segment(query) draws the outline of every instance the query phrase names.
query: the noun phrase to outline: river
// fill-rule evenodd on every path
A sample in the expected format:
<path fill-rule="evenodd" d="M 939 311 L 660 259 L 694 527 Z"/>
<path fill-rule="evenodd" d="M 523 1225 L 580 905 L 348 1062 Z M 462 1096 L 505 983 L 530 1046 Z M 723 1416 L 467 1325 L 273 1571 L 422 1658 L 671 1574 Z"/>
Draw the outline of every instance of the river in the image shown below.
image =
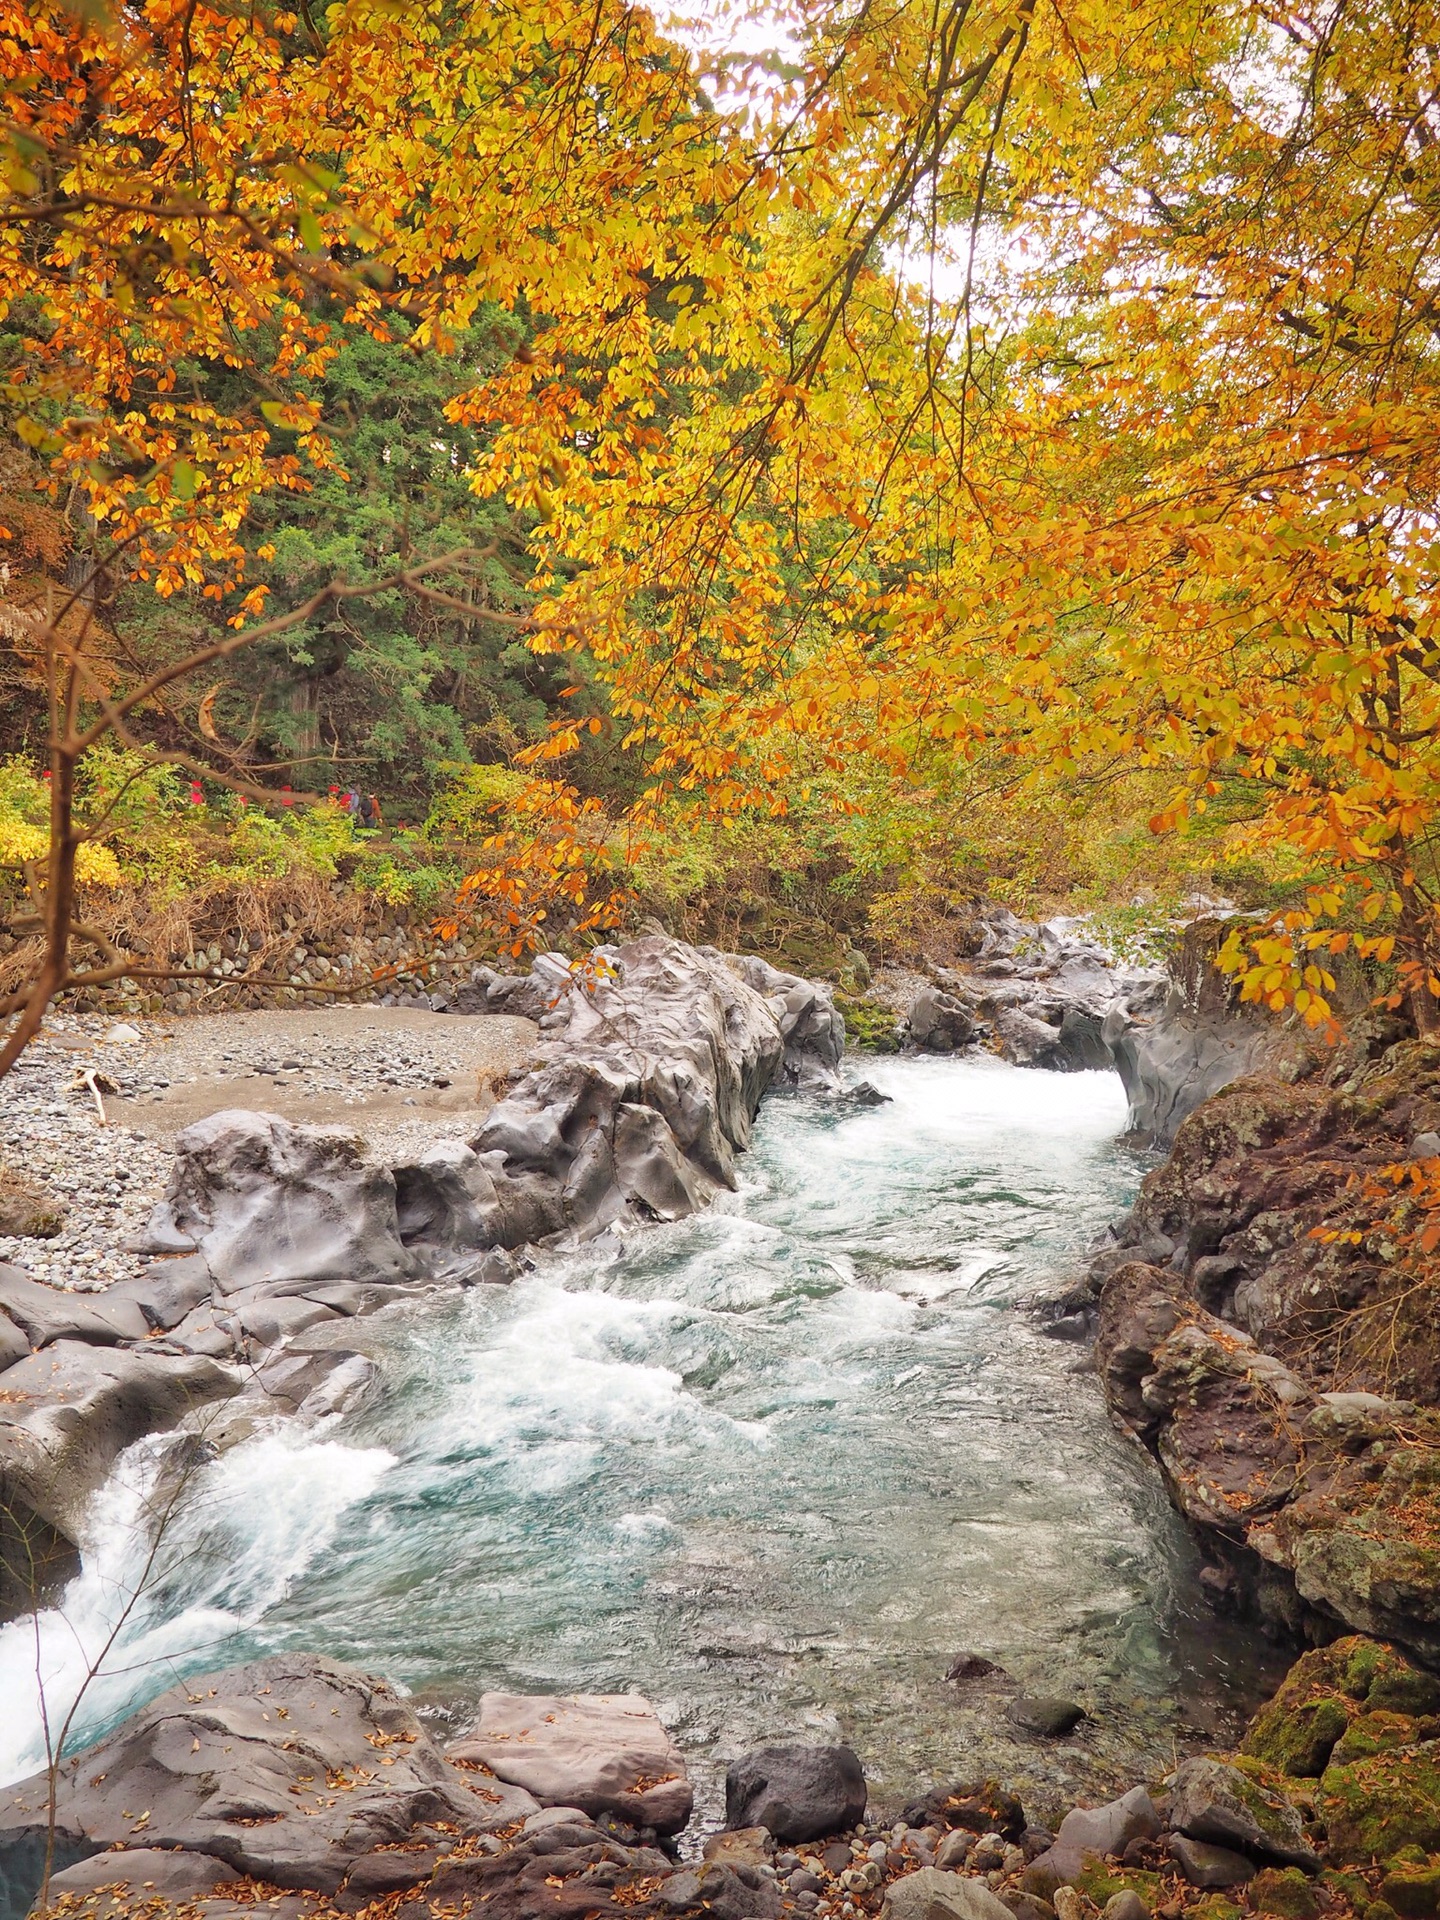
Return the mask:
<path fill-rule="evenodd" d="M 1144 1164 L 1118 1140 L 1125 1104 L 1114 1075 L 1025 1072 L 997 1062 L 921 1058 L 864 1063 L 889 1102 L 873 1108 L 780 1097 L 764 1107 L 738 1193 L 704 1216 L 637 1234 L 620 1253 L 547 1256 L 519 1282 L 394 1308 L 345 1332 L 381 1363 L 377 1387 L 358 1411 L 304 1430 L 292 1421 L 237 1446 L 194 1474 L 157 1547 L 146 1521 L 164 1441 L 133 1448 L 94 1505 L 83 1569 L 56 1611 L 0 1631 L 0 1779 L 43 1764 L 36 1659 L 55 1725 L 105 1642 L 114 1641 L 77 1709 L 71 1749 L 180 1676 L 289 1646 L 315 1649 L 381 1672 L 410 1689 L 441 1735 L 464 1726 L 481 1690 L 645 1692 L 691 1757 L 712 1819 L 724 1761 L 761 1737 L 845 1735 L 862 1755 L 877 1798 L 895 1803 L 915 1784 L 993 1771 L 1047 1803 L 1135 1781 L 1194 1737 L 1220 1734 L 1261 1682 L 1247 1638 L 1216 1624 L 1195 1588 L 1193 1553 L 1148 1461 L 1111 1429 L 1081 1349 L 1042 1337 L 1019 1308 L 1075 1271 L 1086 1247 L 1131 1198 Z M 959 1652 L 984 1653 L 1030 1690 L 1072 1695 L 1093 1716 L 1071 1740 L 1038 1743 L 1009 1726 L 1000 1683 L 958 1688 L 944 1674 Z"/>

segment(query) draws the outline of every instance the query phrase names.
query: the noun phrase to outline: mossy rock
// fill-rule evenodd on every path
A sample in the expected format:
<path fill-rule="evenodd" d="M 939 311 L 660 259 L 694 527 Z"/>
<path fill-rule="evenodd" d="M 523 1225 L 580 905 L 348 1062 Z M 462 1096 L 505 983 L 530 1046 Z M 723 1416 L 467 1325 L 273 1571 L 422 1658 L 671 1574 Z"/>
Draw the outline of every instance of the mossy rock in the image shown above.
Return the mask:
<path fill-rule="evenodd" d="M 1440 1913 L 1440 1864 L 1407 1861 L 1402 1863 L 1392 1863 L 1379 1889 L 1380 1898 L 1390 1905 L 1402 1920 L 1435 1920 Z"/>
<path fill-rule="evenodd" d="M 1318 1920 L 1321 1904 L 1307 1876 L 1297 1868 L 1266 1869 L 1255 1876 L 1248 1888 L 1250 1902 L 1255 1911 L 1280 1916 L 1285 1920 Z"/>
<path fill-rule="evenodd" d="M 1371 1889 L 1360 1875 L 1327 1868 L 1319 1877 L 1319 1883 L 1334 1897 L 1359 1911 L 1369 1904 L 1372 1898 Z"/>
<path fill-rule="evenodd" d="M 1428 1744 L 1378 1753 L 1344 1766 L 1331 1765 L 1322 1776 L 1318 1799 L 1329 1840 L 1331 1859 L 1338 1864 L 1368 1864 L 1392 1859 L 1402 1847 L 1417 1846 L 1427 1854 L 1440 1850 L 1440 1744 Z"/>
<path fill-rule="evenodd" d="M 1440 1679 L 1419 1669 L 1389 1645 L 1360 1636 L 1347 1636 L 1296 1661 L 1275 1695 L 1253 1719 L 1239 1751 L 1296 1778 L 1317 1777 L 1330 1764 L 1345 1764 L 1391 1746 L 1429 1737 L 1431 1728 L 1386 1724 L 1378 1715 L 1419 1716 L 1440 1712 Z M 1362 1716 L 1376 1720 L 1353 1748 L 1335 1749 Z"/>
<path fill-rule="evenodd" d="M 1244 1910 L 1225 1893 L 1213 1892 L 1204 1896 L 1192 1907 L 1186 1909 L 1186 1920 L 1239 1920 Z"/>
<path fill-rule="evenodd" d="M 1416 1716 L 1440 1713 L 1440 1679 L 1413 1664 L 1388 1644 L 1358 1636 L 1348 1636 L 1319 1651 L 1333 1661 L 1339 1686 L 1352 1698 L 1364 1702 L 1369 1710 L 1401 1713 Z"/>
<path fill-rule="evenodd" d="M 845 1021 L 847 1047 L 855 1051 L 878 1053 L 894 1053 L 900 1051 L 899 1019 L 894 1010 L 877 1000 L 859 994 L 837 993 L 835 1003 Z"/>
<path fill-rule="evenodd" d="M 1362 1714 L 1353 1720 L 1332 1750 L 1331 1765 L 1344 1766 L 1386 1752 L 1414 1745 L 1417 1738 L 1416 1722 L 1410 1715 L 1385 1711 L 1375 1711 Z"/>
<path fill-rule="evenodd" d="M 1087 1854 L 1081 1870 L 1070 1883 L 1102 1908 L 1116 1894 L 1126 1891 L 1134 1892 L 1152 1913 L 1164 1896 L 1164 1882 L 1160 1873 L 1114 1866 L 1097 1856 Z"/>
<path fill-rule="evenodd" d="M 1290 1777 L 1319 1777 L 1329 1762 L 1331 1751 L 1347 1730 L 1354 1707 L 1340 1696 L 1326 1693 L 1310 1699 L 1294 1699 L 1288 1679 L 1278 1694 L 1254 1717 L 1240 1751 L 1273 1766 Z"/>

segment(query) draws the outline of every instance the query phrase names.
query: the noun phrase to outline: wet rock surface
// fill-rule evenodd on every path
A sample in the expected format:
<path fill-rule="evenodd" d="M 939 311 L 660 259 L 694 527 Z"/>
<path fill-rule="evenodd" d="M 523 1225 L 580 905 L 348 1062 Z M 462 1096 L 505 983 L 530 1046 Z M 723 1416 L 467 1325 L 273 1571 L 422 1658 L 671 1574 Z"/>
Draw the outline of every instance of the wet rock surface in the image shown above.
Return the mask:
<path fill-rule="evenodd" d="M 744 1920 L 807 1914 L 846 1920 L 1237 1920 L 1244 1911 L 1300 1920 L 1432 1920 L 1440 1873 L 1440 1805 L 1426 1767 L 1440 1722 L 1430 1716 L 1440 1683 L 1387 1646 L 1354 1637 L 1304 1658 L 1252 1724 L 1240 1754 L 1182 1762 L 1157 1802 L 1142 1785 L 1104 1805 L 1070 1809 L 1054 1837 L 1029 1825 L 1022 1804 L 997 1781 L 965 1783 L 925 1795 L 896 1820 L 848 1818 L 799 1842 L 757 1823 L 710 1837 L 701 1858 L 683 1858 L 616 1816 L 558 1803 L 545 1809 L 473 1760 L 458 1766 L 435 1750 L 413 1713 L 386 1684 L 309 1655 L 266 1661 L 179 1687 L 62 1769 L 58 1805 L 66 1863 L 50 1887 L 54 1908 L 98 1916 L 185 1914 L 193 1920 L 239 1920 L 257 1904 L 287 1920 L 365 1913 L 377 1920 L 592 1920 L 606 1913 Z M 14 1869 L 44 1821 L 44 1778 L 12 1790 L 0 1804 L 0 1873 Z M 776 1776 L 838 1750 L 789 1746 L 749 1773 Z M 563 1703 L 536 1696 L 513 1728 L 517 1740 Z M 1336 1702 L 1328 1751 L 1316 1753 L 1314 1704 Z M 1322 1766 L 1321 1775 L 1289 1773 L 1259 1751 Z M 599 1721 L 588 1727 L 586 1765 L 594 1765 L 606 1736 Z M 1356 1779 L 1380 1752 L 1406 1761 Z M 1389 1720 L 1410 1744 L 1376 1746 Z M 827 1803 L 849 1813 L 848 1786 Z M 621 1727 L 617 1755 L 636 1744 Z M 74 1865 L 76 1846 L 96 1851 Z"/>
<path fill-rule="evenodd" d="M 679 1831 L 689 1821 L 694 1799 L 682 1755 L 648 1703 L 637 1695 L 556 1697 L 489 1692 L 481 1697 L 479 1719 L 473 1731 L 448 1749 L 450 1760 L 461 1765 L 479 1764 L 532 1794 L 543 1806 L 575 1807 L 590 1815 L 606 1814 L 666 1836 Z"/>
<path fill-rule="evenodd" d="M 866 1799 L 865 1779 L 858 1756 L 849 1747 L 798 1744 L 763 1747 L 739 1758 L 728 1769 L 726 1779 L 726 1823 L 733 1828 L 763 1826 L 780 1841 L 807 1841 L 852 1825 L 864 1814 Z"/>
<path fill-rule="evenodd" d="M 1134 1210 L 1092 1268 L 1099 1301 L 1096 1361 L 1111 1412 L 1155 1452 L 1177 1505 L 1193 1523 L 1212 1564 L 1205 1577 L 1214 1598 L 1257 1613 L 1278 1631 L 1326 1636 L 1344 1626 L 1400 1640 L 1428 1659 L 1440 1658 L 1440 1504 L 1432 1463 L 1440 1432 L 1440 1340 L 1414 1276 L 1394 1266 L 1364 1183 L 1413 1158 L 1412 1142 L 1440 1121 L 1440 1047 L 1407 1041 L 1370 1063 L 1339 1062 L 1326 1075 L 1293 1082 L 1258 1076 L 1237 1082 L 1189 1116 L 1166 1163 L 1146 1177 Z"/>
<path fill-rule="evenodd" d="M 240 1387 L 229 1362 L 265 1373 L 266 1357 L 292 1342 L 388 1304 L 419 1284 L 505 1281 L 517 1270 L 515 1250 L 685 1216 L 733 1184 L 760 1099 L 772 1085 L 836 1093 L 844 1030 L 827 989 L 750 961 L 654 936 L 602 954 L 591 977 L 579 978 L 557 956 L 539 956 L 525 1004 L 542 1014 L 538 1064 L 504 1097 L 474 1111 L 469 1139 L 439 1138 L 392 1170 L 351 1133 L 233 1107 L 208 1114 L 180 1132 L 165 1192 L 129 1244 L 138 1254 L 105 1292 L 61 1293 L 20 1271 L 0 1268 L 0 1487 L 7 1495 L 1 1602 L 11 1612 L 33 1599 L 38 1565 L 46 1582 L 72 1566 L 83 1505 L 125 1445 Z M 84 1107 L 56 1104 L 60 1136 L 98 1128 Z M 123 1160 L 125 1135 L 105 1128 L 101 1150 Z M 110 1029 L 112 1049 L 143 1044 L 132 1030 Z M 327 1369 L 342 1376 L 352 1356 L 337 1351 Z M 440 1022 L 482 1034 L 486 1021 Z M 340 1025 L 375 1019 L 352 1011 L 338 1015 Z M 299 1053 L 280 1064 L 303 1071 Z"/>

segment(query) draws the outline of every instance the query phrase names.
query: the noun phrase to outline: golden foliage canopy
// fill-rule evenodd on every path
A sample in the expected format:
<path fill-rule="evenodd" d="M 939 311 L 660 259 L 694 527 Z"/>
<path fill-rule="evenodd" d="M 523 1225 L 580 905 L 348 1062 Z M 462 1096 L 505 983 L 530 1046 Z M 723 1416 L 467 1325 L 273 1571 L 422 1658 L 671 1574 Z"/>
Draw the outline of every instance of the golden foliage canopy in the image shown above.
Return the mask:
<path fill-rule="evenodd" d="M 439 346 L 487 300 L 512 310 L 531 343 L 455 408 L 492 431 L 477 484 L 534 511 L 542 603 L 531 644 L 589 654 L 655 795 L 692 789 L 717 806 L 782 805 L 795 787 L 867 764 L 920 787 L 957 761 L 983 756 L 1028 784 L 1170 770 L 1156 831 L 1184 831 L 1210 810 L 1289 864 L 1303 890 L 1292 912 L 1230 945 L 1247 994 L 1327 1020 L 1328 953 L 1353 942 L 1396 964 L 1427 1025 L 1440 982 L 1435 839 L 1440 808 L 1436 320 L 1440 161 L 1440 15 L 1422 0 L 800 0 L 787 17 L 794 58 L 723 71 L 619 0 L 342 0 L 323 16 L 197 0 L 146 0 L 113 13 L 0 1 L 10 191 L 0 216 L 0 278 L 9 308 L 38 316 L 9 372 L 16 425 L 162 590 L 243 591 L 243 513 L 259 487 L 303 485 L 304 462 L 333 459 L 311 392 L 334 311 L 380 329 L 397 305 Z M 253 374 L 254 410 L 219 415 L 185 372 L 214 360 Z"/>

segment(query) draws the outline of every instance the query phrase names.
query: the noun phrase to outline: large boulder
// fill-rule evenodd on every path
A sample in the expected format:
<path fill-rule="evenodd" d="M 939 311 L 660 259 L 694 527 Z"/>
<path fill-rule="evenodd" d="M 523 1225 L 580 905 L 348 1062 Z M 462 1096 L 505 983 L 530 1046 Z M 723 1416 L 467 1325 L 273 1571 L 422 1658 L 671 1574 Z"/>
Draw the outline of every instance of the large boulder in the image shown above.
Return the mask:
<path fill-rule="evenodd" d="M 1381 1169 L 1406 1162 L 1440 1119 L 1440 1045 L 1406 1041 L 1373 1062 L 1327 1060 L 1325 1074 L 1292 1081 L 1266 1075 L 1236 1081 L 1183 1121 L 1167 1162 L 1147 1175 L 1132 1214 L 1091 1266 L 1100 1293 L 1097 1362 L 1111 1410 L 1158 1455 L 1177 1503 L 1201 1532 L 1209 1592 L 1285 1631 L 1323 1640 L 1343 1627 L 1399 1642 L 1430 1662 L 1440 1661 L 1440 1552 L 1412 1516 L 1433 1504 L 1440 1428 L 1440 1324 L 1375 1216 L 1374 1186 Z"/>
<path fill-rule="evenodd" d="M 726 1824 L 730 1829 L 763 1826 L 779 1841 L 790 1843 L 806 1842 L 853 1827 L 863 1816 L 867 1797 L 865 1778 L 858 1756 L 846 1745 L 775 1744 L 749 1752 L 732 1763 L 726 1774 Z"/>
<path fill-rule="evenodd" d="M 824 982 L 811 980 L 778 969 L 756 956 L 731 954 L 722 956 L 731 969 L 764 999 L 779 1028 L 784 1048 L 776 1083 L 800 1091 L 831 1093 L 838 1090 L 840 1065 L 845 1041 L 844 1019 L 834 1005 L 832 989 Z"/>
<path fill-rule="evenodd" d="M 239 1375 L 207 1358 L 154 1353 L 61 1339 L 8 1368 L 0 1404 L 0 1611 L 25 1611 L 77 1569 L 81 1525 L 90 1499 L 125 1448 L 149 1433 L 168 1429 L 205 1404 L 241 1391 Z"/>
<path fill-rule="evenodd" d="M 1147 1144 L 1164 1147 L 1172 1142 L 1182 1121 L 1214 1094 L 1261 1067 L 1276 1051 L 1276 1029 L 1259 1018 L 1225 1008 L 1193 1008 L 1173 984 L 1158 1012 L 1120 1000 L 1106 1012 L 1101 1035 L 1125 1089 L 1129 1105 L 1128 1133 Z"/>
<path fill-rule="evenodd" d="M 881 1909 L 882 1920 L 1014 1920 L 1012 1909 L 999 1899 L 982 1879 L 933 1868 L 923 1868 L 891 1883 Z"/>
<path fill-rule="evenodd" d="M 950 1053 L 966 1046 L 975 1035 L 976 1018 L 973 1010 L 954 994 L 932 984 L 928 984 L 915 995 L 905 1020 L 910 1040 L 923 1049 L 939 1053 Z"/>
<path fill-rule="evenodd" d="M 414 1713 L 389 1684 L 314 1654 L 279 1655 L 174 1686 L 96 1745 L 60 1763 L 55 1786 L 56 1831 L 68 1848 L 155 1847 L 208 1856 L 247 1876 L 281 1886 L 335 1892 L 356 1860 L 376 1849 L 411 1844 L 417 1830 L 438 1825 L 459 1835 L 489 1832 L 537 1810 L 533 1798 L 476 1767 L 462 1774 L 440 1755 Z M 48 1820 L 49 1779 L 42 1773 L 0 1793 L 0 1871 L 8 1853 L 30 1849 Z"/>
<path fill-rule="evenodd" d="M 532 1795 L 541 1805 L 575 1807 L 591 1815 L 611 1814 L 634 1826 L 668 1835 L 679 1831 L 689 1819 L 694 1797 L 681 1753 L 646 1700 L 637 1695 L 554 1697 L 493 1692 L 482 1695 L 476 1728 L 449 1749 L 450 1760 L 461 1765 L 480 1764 Z"/>
<path fill-rule="evenodd" d="M 1213 1758 L 1197 1757 L 1183 1762 L 1171 1778 L 1168 1802 L 1168 1823 L 1175 1831 L 1262 1859 L 1271 1859 L 1317 1872 L 1320 1860 L 1306 1838 L 1300 1814 L 1290 1802 L 1257 1777 L 1257 1769 L 1230 1765 Z"/>
<path fill-rule="evenodd" d="M 229 1109 L 213 1114 L 182 1131 L 175 1140 L 176 1162 L 164 1197 L 151 1221 L 151 1239 L 157 1245 L 188 1243 L 198 1248 L 221 1292 L 260 1286 L 275 1294 L 323 1281 L 393 1284 L 418 1279 L 424 1269 L 399 1237 L 394 1176 L 387 1169 L 366 1162 L 360 1141 L 346 1132 L 290 1124 L 273 1115 Z"/>

